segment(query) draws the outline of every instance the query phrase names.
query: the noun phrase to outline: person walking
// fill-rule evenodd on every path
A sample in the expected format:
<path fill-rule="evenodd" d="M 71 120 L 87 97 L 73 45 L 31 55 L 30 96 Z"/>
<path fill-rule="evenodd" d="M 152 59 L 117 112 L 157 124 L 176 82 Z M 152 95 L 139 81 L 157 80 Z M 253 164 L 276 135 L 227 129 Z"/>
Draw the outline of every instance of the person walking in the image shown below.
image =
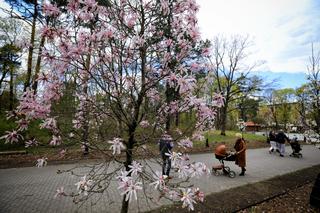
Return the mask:
<path fill-rule="evenodd" d="M 241 169 L 241 174 L 240 172 L 239 176 L 244 176 L 246 171 L 246 145 L 241 133 L 236 133 L 236 137 L 237 139 L 235 143 L 234 148 L 236 151 L 236 155 L 235 164 L 239 166 Z"/>
<path fill-rule="evenodd" d="M 288 142 L 290 141 L 288 137 L 287 137 L 283 131 L 284 130 L 280 130 L 278 134 L 276 136 L 276 140 L 278 144 L 279 147 L 280 157 L 284 157 L 285 151 L 285 142 L 288 141 Z"/>
<path fill-rule="evenodd" d="M 269 153 L 271 154 L 272 152 L 277 150 L 276 134 L 275 133 L 272 129 L 269 133 L 269 134 L 268 138 L 269 136 L 270 146 Z"/>
<path fill-rule="evenodd" d="M 162 168 L 162 175 L 166 175 L 168 179 L 171 179 L 171 177 L 169 176 L 171 168 L 171 160 L 169 156 L 166 154 L 169 154 L 171 151 L 173 147 L 173 141 L 172 137 L 165 132 L 162 136 L 159 141 L 159 148 L 161 156 L 163 161 Z"/>

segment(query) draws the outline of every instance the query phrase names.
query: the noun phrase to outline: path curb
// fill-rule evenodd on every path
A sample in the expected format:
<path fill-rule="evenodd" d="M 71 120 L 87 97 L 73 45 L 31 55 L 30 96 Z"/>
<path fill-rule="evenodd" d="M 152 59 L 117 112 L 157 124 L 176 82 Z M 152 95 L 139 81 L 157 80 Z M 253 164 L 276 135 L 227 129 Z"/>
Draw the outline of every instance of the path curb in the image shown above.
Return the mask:
<path fill-rule="evenodd" d="M 245 185 L 229 189 L 224 191 L 211 194 L 206 196 L 205 201 L 206 202 L 195 205 L 195 212 L 236 212 L 250 207 L 261 203 L 284 194 L 291 190 L 303 185 L 314 181 L 317 176 L 320 172 L 320 164 L 315 166 L 311 167 L 283 175 L 274 177 L 270 179 L 255 183 Z M 190 212 L 186 209 L 182 209 L 181 205 L 173 205 L 160 208 L 150 212 L 154 213 L 165 212 Z"/>

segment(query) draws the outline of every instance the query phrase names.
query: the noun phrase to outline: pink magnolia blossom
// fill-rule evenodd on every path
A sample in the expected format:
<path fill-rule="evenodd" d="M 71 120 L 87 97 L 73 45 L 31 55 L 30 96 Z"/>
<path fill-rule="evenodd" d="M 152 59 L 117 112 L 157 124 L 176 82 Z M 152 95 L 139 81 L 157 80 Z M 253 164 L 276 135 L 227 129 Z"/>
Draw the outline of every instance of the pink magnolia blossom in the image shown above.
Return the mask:
<path fill-rule="evenodd" d="M 62 142 L 62 140 L 60 136 L 53 135 L 52 138 L 52 139 L 49 144 L 53 146 L 57 146 L 61 144 Z"/>
<path fill-rule="evenodd" d="M 173 151 L 174 152 L 170 152 L 169 150 L 169 153 L 165 153 L 165 155 L 169 157 L 169 159 L 172 161 L 172 165 L 173 167 L 176 166 L 177 162 L 181 160 L 181 155 L 182 155 L 179 151 L 178 153 Z"/>
<path fill-rule="evenodd" d="M 46 16 L 51 16 L 56 17 L 54 16 L 59 16 L 60 12 L 59 8 L 56 6 L 50 3 L 44 3 L 43 6 L 43 11 Z"/>
<path fill-rule="evenodd" d="M 0 138 L 1 139 L 5 139 L 5 143 L 15 143 L 19 141 L 20 139 L 23 140 L 23 139 L 22 135 L 18 134 L 18 132 L 14 130 L 12 132 L 8 131 L 6 131 L 7 134 L 1 137 Z"/>
<path fill-rule="evenodd" d="M 194 196 L 197 201 L 204 202 L 204 196 L 205 198 L 204 192 L 200 191 L 200 189 L 198 188 L 193 188 L 193 192 Z"/>
<path fill-rule="evenodd" d="M 168 15 L 170 11 L 169 6 L 169 1 L 165 0 L 160 0 L 160 1 L 162 12 L 164 15 Z"/>
<path fill-rule="evenodd" d="M 18 124 L 18 131 L 23 131 L 28 129 L 29 122 L 25 119 L 21 119 L 17 122 Z"/>
<path fill-rule="evenodd" d="M 47 165 L 47 160 L 49 159 L 45 157 L 41 157 L 43 158 L 37 159 L 37 161 L 36 165 L 39 169 L 39 167 L 43 167 Z"/>
<path fill-rule="evenodd" d="M 25 148 L 36 146 L 40 145 L 39 144 L 38 141 L 34 138 L 32 139 L 31 139 L 25 142 Z"/>
<path fill-rule="evenodd" d="M 133 176 L 137 175 L 137 174 L 142 172 L 142 170 L 143 166 L 138 162 L 137 161 L 133 161 L 131 165 L 129 165 L 130 170 L 128 171 L 131 172 L 132 177 Z"/>
<path fill-rule="evenodd" d="M 125 200 L 131 202 L 131 201 L 134 196 L 135 200 L 137 200 L 137 190 L 142 190 L 142 185 L 141 187 L 142 183 L 140 182 L 138 182 L 134 183 L 131 178 L 130 182 L 129 180 L 128 183 L 127 189 L 120 195 L 124 195 L 125 194 L 126 196 Z"/>
<path fill-rule="evenodd" d="M 48 118 L 44 120 L 42 124 L 40 124 L 40 128 L 42 129 L 44 128 L 52 130 L 56 130 L 57 128 L 57 123 L 55 119 L 56 118 Z"/>
<path fill-rule="evenodd" d="M 212 105 L 219 108 L 223 106 L 224 104 L 225 99 L 223 95 L 222 97 L 222 94 L 220 94 L 216 93 L 213 98 L 213 100 Z"/>
<path fill-rule="evenodd" d="M 205 164 L 201 162 L 195 162 L 197 163 L 193 163 L 189 165 L 189 173 L 190 177 L 199 177 L 205 174 L 209 174 L 210 172 Z"/>
<path fill-rule="evenodd" d="M 148 121 L 146 120 L 144 120 L 140 122 L 140 126 L 143 128 L 148 128 L 150 125 Z"/>
<path fill-rule="evenodd" d="M 192 148 L 193 146 L 193 142 L 188 138 L 187 138 L 180 140 L 178 143 L 178 145 L 184 148 Z"/>
<path fill-rule="evenodd" d="M 181 189 L 182 194 L 181 199 L 180 199 L 183 203 L 182 207 L 184 208 L 186 207 L 190 210 L 194 210 L 194 208 L 193 204 L 197 202 L 194 199 L 194 192 L 193 194 L 192 189 L 188 188 L 189 189 Z"/>
<path fill-rule="evenodd" d="M 67 152 L 67 150 L 66 149 L 62 149 L 59 153 L 59 157 L 61 158 L 65 156 Z"/>
<path fill-rule="evenodd" d="M 61 196 L 65 196 L 66 194 L 64 190 L 64 187 L 63 186 L 61 187 L 56 190 L 56 195 L 55 193 L 54 198 L 61 197 Z"/>
<path fill-rule="evenodd" d="M 89 179 L 90 180 L 87 180 L 86 175 L 82 177 L 80 181 L 75 184 L 77 187 L 78 192 L 79 194 L 83 193 L 86 197 L 88 195 L 88 191 L 92 185 L 93 183 L 93 181 Z"/>
<path fill-rule="evenodd" d="M 178 81 L 179 90 L 180 94 L 182 94 L 193 91 L 194 87 L 195 89 L 196 83 L 195 85 L 196 80 L 195 79 L 190 77 L 186 78 L 182 78 L 184 77 L 178 79 Z"/>
<path fill-rule="evenodd" d="M 154 185 L 155 190 L 156 189 L 160 189 L 161 190 L 165 188 L 165 181 L 167 177 L 166 175 L 162 175 L 159 171 L 156 171 L 154 175 L 153 176 L 153 177 L 155 181 L 151 183 L 150 184 L 150 185 Z"/>
<path fill-rule="evenodd" d="M 192 135 L 192 139 L 195 140 L 200 141 L 202 141 L 206 138 L 201 134 L 203 133 L 197 132 L 196 132 Z"/>
<path fill-rule="evenodd" d="M 112 140 L 107 142 L 110 144 L 113 144 L 110 146 L 110 150 L 113 150 L 113 155 L 118 154 L 122 153 L 121 152 L 121 150 L 125 149 L 125 147 L 123 143 L 122 144 L 122 139 L 120 138 L 115 138 Z"/>

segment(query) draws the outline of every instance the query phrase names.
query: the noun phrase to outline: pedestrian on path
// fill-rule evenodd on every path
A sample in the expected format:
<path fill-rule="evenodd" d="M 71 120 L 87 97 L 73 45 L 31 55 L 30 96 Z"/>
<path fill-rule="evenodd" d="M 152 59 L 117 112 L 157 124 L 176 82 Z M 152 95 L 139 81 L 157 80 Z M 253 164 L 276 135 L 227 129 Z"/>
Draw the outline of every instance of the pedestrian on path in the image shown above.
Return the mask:
<path fill-rule="evenodd" d="M 280 130 L 276 137 L 277 142 L 279 147 L 280 155 L 280 157 L 284 157 L 285 151 L 285 143 L 287 140 L 288 144 L 290 141 L 288 137 L 287 137 L 283 131 L 284 130 Z"/>
<path fill-rule="evenodd" d="M 273 152 L 277 150 L 276 134 L 275 133 L 272 129 L 269 133 L 269 134 L 268 138 L 269 136 L 270 146 L 269 153 L 271 154 Z"/>
<path fill-rule="evenodd" d="M 241 133 L 236 133 L 236 137 L 237 139 L 235 143 L 234 148 L 236 151 L 236 157 L 235 164 L 239 166 L 241 169 L 241 173 L 238 175 L 243 176 L 245 175 L 246 168 L 245 170 L 246 164 L 246 145 Z"/>
<path fill-rule="evenodd" d="M 171 160 L 168 155 L 171 151 L 173 147 L 173 140 L 171 136 L 165 132 L 161 137 L 159 141 L 159 148 L 161 156 L 163 161 L 162 168 L 162 175 L 166 175 L 168 179 L 172 178 L 169 176 L 171 168 Z"/>

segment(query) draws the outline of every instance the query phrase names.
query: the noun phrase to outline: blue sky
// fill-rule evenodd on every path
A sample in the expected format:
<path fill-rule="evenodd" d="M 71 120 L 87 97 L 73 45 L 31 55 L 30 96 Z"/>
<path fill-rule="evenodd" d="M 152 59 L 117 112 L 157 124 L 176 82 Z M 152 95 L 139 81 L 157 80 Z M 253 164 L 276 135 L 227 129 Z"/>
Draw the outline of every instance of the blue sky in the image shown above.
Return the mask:
<path fill-rule="evenodd" d="M 265 60 L 266 64 L 258 69 L 266 72 L 260 75 L 274 76 L 274 78 L 280 78 L 281 85 L 285 86 L 296 87 L 305 82 L 304 74 L 307 70 L 308 58 L 311 52 L 311 42 L 316 43 L 316 48 L 320 51 L 320 0 L 197 0 L 200 6 L 200 10 L 198 16 L 200 28 L 203 38 L 211 39 L 218 34 L 222 34 L 226 36 L 236 34 L 247 34 L 252 38 L 254 45 L 251 50 L 253 61 L 258 60 Z M 286 74 L 288 73 L 297 73 L 295 74 Z"/>
<path fill-rule="evenodd" d="M 200 30 L 204 39 L 211 39 L 218 34 L 224 34 L 225 36 L 237 34 L 245 34 L 250 36 L 254 44 L 250 50 L 252 61 L 259 60 L 263 60 L 267 62 L 257 69 L 261 71 L 260 75 L 270 77 L 279 78 L 280 87 L 296 87 L 305 82 L 305 74 L 307 71 L 308 58 L 311 51 L 311 42 L 315 43 L 316 49 L 320 50 L 320 0 L 196 0 L 200 6 L 200 10 L 198 16 Z M 3 0 L 0 0 L 0 7 L 7 7 Z"/>
<path fill-rule="evenodd" d="M 277 89 L 290 88 L 296 88 L 307 82 L 306 75 L 306 73 L 302 72 L 292 72 L 294 73 L 286 72 L 277 72 L 265 71 L 261 71 L 257 74 L 267 81 L 270 82 L 275 79 L 278 82 L 274 85 Z"/>

